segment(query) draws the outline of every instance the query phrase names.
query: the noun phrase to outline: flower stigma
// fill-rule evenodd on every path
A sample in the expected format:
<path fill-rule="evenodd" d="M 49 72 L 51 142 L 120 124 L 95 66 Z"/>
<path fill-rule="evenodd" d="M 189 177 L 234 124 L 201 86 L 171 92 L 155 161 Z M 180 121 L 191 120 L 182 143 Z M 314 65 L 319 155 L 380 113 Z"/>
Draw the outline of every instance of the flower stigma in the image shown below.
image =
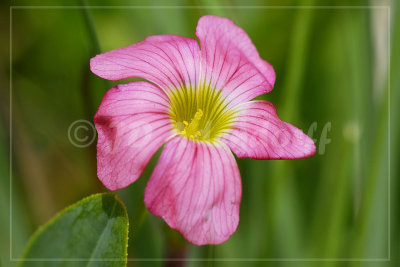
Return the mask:
<path fill-rule="evenodd" d="M 193 139 L 197 138 L 202 136 L 201 131 L 198 130 L 199 124 L 199 122 L 202 117 L 204 113 L 203 113 L 202 109 L 198 109 L 190 123 L 184 120 L 183 123 L 185 126 L 184 130 L 182 131 L 181 132 L 182 135 L 185 135 L 190 138 Z"/>

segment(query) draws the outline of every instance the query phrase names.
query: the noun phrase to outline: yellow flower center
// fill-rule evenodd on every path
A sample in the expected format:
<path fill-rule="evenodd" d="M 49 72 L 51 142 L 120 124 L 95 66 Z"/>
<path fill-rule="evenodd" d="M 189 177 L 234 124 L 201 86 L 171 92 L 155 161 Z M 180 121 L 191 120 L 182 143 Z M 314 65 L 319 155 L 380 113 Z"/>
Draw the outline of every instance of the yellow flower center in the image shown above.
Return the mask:
<path fill-rule="evenodd" d="M 190 123 L 188 123 L 185 119 L 183 122 L 184 126 L 185 124 L 184 130 L 180 132 L 181 134 L 193 139 L 196 137 L 196 138 L 202 136 L 201 131 L 198 130 L 199 126 L 199 122 L 203 115 L 204 114 L 202 110 L 200 109 L 198 109 Z"/>
<path fill-rule="evenodd" d="M 235 112 L 232 110 L 227 109 L 227 104 L 223 98 L 220 91 L 203 84 L 196 88 L 188 87 L 184 86 L 170 91 L 168 95 L 170 100 L 170 116 L 177 132 L 183 136 L 194 140 L 211 142 L 230 129 L 234 118 Z"/>

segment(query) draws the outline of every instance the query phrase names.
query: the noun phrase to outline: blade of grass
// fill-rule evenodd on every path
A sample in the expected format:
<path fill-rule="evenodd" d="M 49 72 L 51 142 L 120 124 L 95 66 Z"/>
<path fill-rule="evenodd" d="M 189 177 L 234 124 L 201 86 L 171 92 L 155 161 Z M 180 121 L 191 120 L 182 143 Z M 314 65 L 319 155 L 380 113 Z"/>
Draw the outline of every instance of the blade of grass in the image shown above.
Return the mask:
<path fill-rule="evenodd" d="M 269 186 L 269 201 L 270 205 L 269 209 L 273 215 L 274 222 L 273 222 L 279 254 L 280 257 L 302 257 L 302 249 L 301 241 L 303 237 L 301 232 L 302 226 L 301 212 L 299 212 L 297 191 L 293 185 L 294 171 L 286 161 L 277 161 L 273 164 L 271 183 Z M 282 120 L 291 122 L 295 121 L 299 106 L 299 97 L 304 79 L 304 72 L 306 61 L 307 48 L 309 44 L 311 27 L 313 22 L 313 9 L 299 9 L 294 23 L 292 41 L 289 52 L 289 59 L 287 65 L 287 70 L 284 74 L 285 78 L 282 90 L 283 92 L 283 108 L 278 108 L 278 112 Z M 306 5 L 313 5 L 314 1 L 307 1 Z"/>
<path fill-rule="evenodd" d="M 371 58 L 372 53 L 370 45 L 371 41 L 369 20 L 370 10 L 344 10 L 341 21 L 342 25 L 344 44 L 346 48 L 346 60 L 349 70 L 348 80 L 351 90 L 348 95 L 351 97 L 351 105 L 350 122 L 355 123 L 354 135 L 352 141 L 345 151 L 352 153 L 350 158 L 343 157 L 340 168 L 345 171 L 339 174 L 337 178 L 335 193 L 332 199 L 332 209 L 329 214 L 330 218 L 327 225 L 329 236 L 328 242 L 326 244 L 324 254 L 327 257 L 335 257 L 339 258 L 348 257 L 353 257 L 353 255 L 347 255 L 346 247 L 349 243 L 347 238 L 348 228 L 348 222 L 352 221 L 351 214 L 356 218 L 359 208 L 359 196 L 361 191 L 363 172 L 365 164 L 365 157 L 366 153 L 369 149 L 370 139 L 371 120 L 366 118 L 372 118 L 372 78 Z M 349 126 L 349 122 L 346 122 L 343 134 Z M 357 135 L 358 131 L 362 135 Z M 350 206 L 349 203 L 355 203 Z"/>
<path fill-rule="evenodd" d="M 399 214 L 396 208 L 399 202 L 395 201 L 391 201 L 390 196 L 397 192 L 396 184 L 398 183 L 396 179 L 392 179 L 398 171 L 397 167 L 394 163 L 394 158 L 398 158 L 398 151 L 399 144 L 398 140 L 399 132 L 398 120 L 400 92 L 400 76 L 396 74 L 399 73 L 400 61 L 400 55 L 399 50 L 395 48 L 399 46 L 400 35 L 399 22 L 400 6 L 397 2 L 394 6 L 393 21 L 389 21 L 392 26 L 391 38 L 392 43 L 389 42 L 388 51 L 391 51 L 391 57 L 389 54 L 389 69 L 387 87 L 379 113 L 379 124 L 375 132 L 375 141 L 371 152 L 373 156 L 374 160 L 369 169 L 368 176 L 368 186 L 365 195 L 374 197 L 366 198 L 360 217 L 362 224 L 359 230 L 356 234 L 357 242 L 354 249 L 355 253 L 359 253 L 367 257 L 377 249 L 378 251 L 389 259 L 395 257 L 391 261 L 395 267 L 399 258 L 398 253 L 389 253 L 399 247 L 397 224 L 391 223 L 391 216 L 393 223 L 399 220 Z M 376 218 L 382 218 L 385 222 L 387 217 L 388 219 L 386 227 L 381 221 L 384 227 L 376 236 L 377 229 L 376 224 Z M 390 211 L 395 211 L 392 218 Z M 390 232 L 395 239 L 391 239 Z M 395 207 L 391 208 L 391 202 Z"/>
<path fill-rule="evenodd" d="M 79 0 L 80 5 L 83 7 L 82 10 L 82 14 L 87 30 L 92 50 L 93 53 L 97 54 L 101 53 L 101 49 L 96 32 L 95 26 L 92 14 L 90 13 L 89 8 L 87 4 L 87 0 Z"/>
<path fill-rule="evenodd" d="M 388 184 L 390 196 L 389 215 L 389 224 L 388 226 L 390 234 L 388 245 L 389 247 L 389 255 L 393 266 L 397 266 L 400 261 L 400 254 L 395 252 L 400 250 L 400 239 L 398 238 L 400 235 L 400 210 L 399 205 L 400 201 L 399 180 L 395 178 L 399 176 L 399 166 L 395 163 L 399 162 L 400 154 L 400 144 L 399 140 L 400 132 L 399 116 L 400 110 L 400 75 L 396 75 L 400 72 L 400 50 L 397 48 L 400 47 L 400 4 L 398 1 L 393 3 L 392 9 L 393 13 L 391 15 L 392 21 L 388 21 L 392 25 L 391 30 L 391 42 L 389 42 L 390 60 L 390 72 L 388 78 L 389 83 L 388 86 L 390 89 L 388 98 L 390 102 L 389 103 L 390 114 L 389 119 L 389 130 L 388 134 L 390 135 L 389 143 L 390 151 L 389 160 L 390 168 L 389 177 L 390 179 Z"/>

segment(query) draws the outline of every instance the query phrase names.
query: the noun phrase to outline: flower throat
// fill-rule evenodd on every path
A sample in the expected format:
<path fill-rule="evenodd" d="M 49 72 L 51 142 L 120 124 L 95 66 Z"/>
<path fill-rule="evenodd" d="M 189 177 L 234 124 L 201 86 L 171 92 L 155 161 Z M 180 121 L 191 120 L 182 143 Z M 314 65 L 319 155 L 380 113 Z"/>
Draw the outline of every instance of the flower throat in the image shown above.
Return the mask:
<path fill-rule="evenodd" d="M 231 128 L 235 112 L 231 110 L 227 109 L 227 104 L 223 98 L 221 90 L 217 90 L 204 85 L 197 88 L 189 88 L 184 86 L 170 91 L 168 95 L 171 102 L 170 111 L 170 116 L 178 133 L 190 139 L 198 141 L 207 141 L 212 142 L 214 139 L 219 137 Z"/>

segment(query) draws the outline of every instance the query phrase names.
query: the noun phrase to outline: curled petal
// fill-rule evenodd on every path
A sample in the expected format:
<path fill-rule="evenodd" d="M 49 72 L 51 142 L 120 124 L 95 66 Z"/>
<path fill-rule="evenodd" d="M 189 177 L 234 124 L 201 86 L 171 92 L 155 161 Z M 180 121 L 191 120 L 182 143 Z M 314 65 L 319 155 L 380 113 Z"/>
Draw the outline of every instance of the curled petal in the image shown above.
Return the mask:
<path fill-rule="evenodd" d="M 168 101 L 164 92 L 159 88 L 147 82 L 134 82 L 124 85 L 119 85 L 109 90 L 104 97 L 96 114 L 94 120 L 96 128 L 98 132 L 97 155 L 97 175 L 104 185 L 111 190 L 114 190 L 125 187 L 133 182 L 140 176 L 151 157 L 156 151 L 172 134 L 172 125 L 168 114 Z"/>
<path fill-rule="evenodd" d="M 209 15 L 200 18 L 197 26 L 196 35 L 199 38 L 201 46 L 201 56 L 202 72 L 207 82 L 214 88 L 222 89 L 228 100 L 233 105 L 250 100 L 261 94 L 266 93 L 272 90 L 275 79 L 275 73 L 271 65 L 260 58 L 258 52 L 245 31 L 237 26 L 230 19 Z"/>
<path fill-rule="evenodd" d="M 272 103 L 265 101 L 251 101 L 238 106 L 237 118 L 233 124 L 233 128 L 228 133 L 221 137 L 221 140 L 226 143 L 239 158 L 247 157 L 258 159 L 289 159 L 302 158 L 312 156 L 315 152 L 315 145 L 312 139 L 305 135 L 302 131 L 290 124 L 282 121 L 278 117 L 276 111 Z"/>
<path fill-rule="evenodd" d="M 177 88 L 182 85 L 196 87 L 198 83 L 200 54 L 199 47 L 196 40 L 175 35 L 162 35 L 158 36 L 150 36 L 143 41 L 129 46 L 117 49 L 98 55 L 90 60 L 91 71 L 100 77 L 111 80 L 117 80 L 135 77 L 139 77 L 144 78 L 158 85 L 166 91 L 171 88 Z"/>
<path fill-rule="evenodd" d="M 170 227 L 177 230 L 184 235 L 186 239 L 197 245 L 212 244 L 218 244 L 227 240 L 237 227 L 239 219 L 239 208 L 241 197 L 241 188 L 240 175 L 232 153 L 226 145 L 219 142 L 213 144 L 198 142 L 178 136 L 172 139 L 167 143 L 156 167 L 148 183 L 145 193 L 145 204 L 152 213 L 164 219 Z"/>

